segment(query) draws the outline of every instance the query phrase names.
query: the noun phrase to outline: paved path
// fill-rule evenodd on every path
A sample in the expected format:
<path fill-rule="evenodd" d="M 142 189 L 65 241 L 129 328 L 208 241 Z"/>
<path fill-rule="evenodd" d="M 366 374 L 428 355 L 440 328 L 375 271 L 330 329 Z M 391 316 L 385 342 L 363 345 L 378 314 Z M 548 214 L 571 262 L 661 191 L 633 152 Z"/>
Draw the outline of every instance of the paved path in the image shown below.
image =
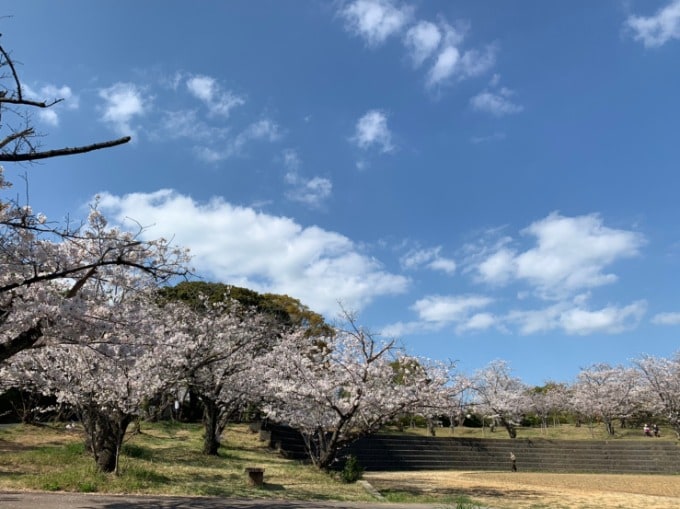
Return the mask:
<path fill-rule="evenodd" d="M 129 496 L 120 496 L 62 493 L 0 493 L 0 508 L 5 509 L 261 509 L 265 508 L 272 509 L 370 509 L 374 508 L 387 509 L 441 509 L 442 505 L 406 504 L 395 504 L 379 502 L 371 503 L 291 501 L 273 500 L 255 500 L 208 498 Z"/>

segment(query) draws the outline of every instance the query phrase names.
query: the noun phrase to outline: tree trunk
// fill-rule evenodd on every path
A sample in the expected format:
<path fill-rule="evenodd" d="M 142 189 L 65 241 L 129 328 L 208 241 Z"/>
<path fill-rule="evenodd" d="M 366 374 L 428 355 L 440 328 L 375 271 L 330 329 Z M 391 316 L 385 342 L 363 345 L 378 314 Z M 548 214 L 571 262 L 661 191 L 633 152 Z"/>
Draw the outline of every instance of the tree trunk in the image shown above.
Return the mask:
<path fill-rule="evenodd" d="M 605 419 L 604 421 L 607 433 L 610 437 L 615 435 L 615 431 L 613 423 L 613 421 L 609 419 Z"/>
<path fill-rule="evenodd" d="M 218 450 L 220 446 L 220 435 L 221 431 L 219 423 L 220 412 L 219 407 L 215 401 L 204 398 L 203 401 L 204 410 L 203 415 L 204 431 L 205 429 L 204 437 L 203 454 L 215 456 L 218 454 Z"/>
<path fill-rule="evenodd" d="M 517 433 L 515 425 L 511 422 L 501 417 L 500 420 L 501 423 L 507 431 L 511 439 L 515 439 L 517 437 Z"/>
<path fill-rule="evenodd" d="M 93 406 L 84 410 L 81 418 L 86 434 L 86 447 L 93 455 L 98 469 L 102 472 L 110 473 L 117 471 L 118 458 L 127 428 L 133 417 L 115 410 L 107 411 Z"/>
<path fill-rule="evenodd" d="M 435 437 L 436 436 L 436 432 L 434 423 L 432 419 L 428 418 L 426 422 L 428 434 L 433 437 Z"/>

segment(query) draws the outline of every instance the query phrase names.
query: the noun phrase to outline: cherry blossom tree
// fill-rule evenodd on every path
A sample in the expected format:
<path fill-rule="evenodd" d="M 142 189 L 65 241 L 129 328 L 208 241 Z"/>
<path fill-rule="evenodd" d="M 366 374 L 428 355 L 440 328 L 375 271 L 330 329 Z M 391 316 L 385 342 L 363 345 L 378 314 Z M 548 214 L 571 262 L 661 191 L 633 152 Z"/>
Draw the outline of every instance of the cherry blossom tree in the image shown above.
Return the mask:
<path fill-rule="evenodd" d="M 4 369 L 3 377 L 19 387 L 40 387 L 42 394 L 55 396 L 58 403 L 66 404 L 76 412 L 84 427 L 87 447 L 92 453 L 99 469 L 107 473 L 116 470 L 119 451 L 128 426 L 140 412 L 145 402 L 154 397 L 168 384 L 161 369 L 170 352 L 162 339 L 173 331 L 164 329 L 164 324 L 172 322 L 160 312 L 154 301 L 153 288 L 140 288 L 136 285 L 120 285 L 121 274 L 129 281 L 131 276 L 118 268 L 96 283 L 92 280 L 82 291 L 88 295 L 76 314 L 60 317 L 59 326 L 51 327 L 49 341 L 45 347 L 35 351 L 23 351 L 14 356 L 11 363 Z"/>
<path fill-rule="evenodd" d="M 517 434 L 516 428 L 521 420 L 522 416 L 530 410 L 531 404 L 528 394 L 528 387 L 518 378 L 512 376 L 508 364 L 504 361 L 499 360 L 492 362 L 485 368 L 476 372 L 472 378 L 472 383 L 474 395 L 473 400 L 476 411 L 499 422 L 507 431 L 511 438 L 516 438 Z"/>
<path fill-rule="evenodd" d="M 680 351 L 670 358 L 657 357 L 646 355 L 634 361 L 636 367 L 640 374 L 641 389 L 644 399 L 650 402 L 650 410 L 654 413 L 665 416 L 680 439 Z"/>
<path fill-rule="evenodd" d="M 158 282 L 183 271 L 186 252 L 172 248 L 163 240 L 144 243 L 135 240 L 134 235 L 109 227 L 97 209 L 93 208 L 87 226 L 68 238 L 55 242 L 40 239 L 32 244 L 26 257 L 35 261 L 35 272 L 31 273 L 18 258 L 16 265 L 9 265 L 18 284 L 3 294 L 5 315 L 0 331 L 10 344 L 27 331 L 34 331 L 38 337 L 28 346 L 43 346 L 39 349 L 20 348 L 14 352 L 2 376 L 18 387 L 40 387 L 43 394 L 56 396 L 58 402 L 68 404 L 78 413 L 87 433 L 87 443 L 100 469 L 107 472 L 115 469 L 118 453 L 126 429 L 145 401 L 153 397 L 164 382 L 158 370 L 168 352 L 164 342 L 173 332 L 172 323 L 156 303 Z M 30 285 L 17 278 L 17 274 L 35 279 Z M 117 252 L 120 260 L 108 258 Z M 60 272 L 62 277 L 49 277 Z"/>
<path fill-rule="evenodd" d="M 407 356 L 400 356 L 396 361 L 392 362 L 392 368 L 394 372 L 394 381 L 398 384 L 411 384 L 415 403 L 409 408 L 410 416 L 417 416 L 424 417 L 428 427 L 428 431 L 432 436 L 436 435 L 436 423 L 443 415 L 450 418 L 452 430 L 454 421 L 462 412 L 462 396 L 465 386 L 464 379 L 455 372 L 455 364 Z M 412 384 L 414 379 L 424 379 L 426 383 Z"/>
<path fill-rule="evenodd" d="M 123 231 L 116 227 L 109 227 L 105 219 L 94 204 L 86 223 L 75 227 L 56 228 L 46 224 L 46 220 L 26 207 L 19 207 L 7 202 L 0 202 L 0 320 L 0 362 L 5 361 L 20 351 L 37 346 L 42 338 L 50 335 L 50 329 L 58 326 L 62 317 L 75 312 L 88 297 L 82 294 L 85 287 L 99 284 L 116 268 L 131 274 L 143 273 L 157 284 L 187 274 L 188 251 L 172 246 L 167 240 L 141 241 L 142 228 L 135 233 Z"/>
<path fill-rule="evenodd" d="M 45 331 L 60 314 L 60 308 L 73 306 L 65 301 L 74 298 L 88 279 L 102 267 L 117 265 L 146 270 L 160 281 L 186 271 L 175 262 L 185 255 L 181 254 L 172 260 L 167 242 L 161 240 L 149 243 L 141 241 L 142 228 L 135 235 L 104 226 L 104 219 L 95 209 L 86 223 L 54 224 L 41 214 L 35 214 L 30 205 L 0 197 L 0 362 L 7 360 L 20 351 L 33 347 L 45 336 Z M 42 150 L 38 142 L 44 137 L 31 126 L 31 112 L 49 108 L 60 102 L 59 98 L 38 101 L 28 94 L 22 84 L 14 61 L 7 50 L 0 44 L 0 162 L 20 163 L 88 152 L 128 143 L 130 137 L 72 147 Z M 0 191 L 12 186 L 0 165 Z M 102 244 L 96 249 L 92 248 L 97 243 Z M 61 282 L 55 286 L 50 282 Z"/>
<path fill-rule="evenodd" d="M 541 427 L 544 431 L 548 426 L 548 418 L 552 415 L 554 416 L 560 412 L 568 409 L 568 395 L 566 386 L 555 382 L 550 382 L 541 387 L 534 387 L 528 393 L 531 409 L 541 420 Z"/>
<path fill-rule="evenodd" d="M 201 306 L 189 306 L 185 303 L 172 302 L 163 308 L 172 317 L 176 328 L 173 335 L 172 356 L 168 361 L 167 379 L 174 378 L 178 386 L 198 398 L 203 408 L 203 421 L 205 429 L 203 452 L 209 455 L 216 455 L 221 444 L 220 437 L 229 419 L 238 411 L 258 397 L 262 381 L 257 376 L 258 371 L 251 369 L 258 356 L 267 349 L 271 338 L 276 336 L 276 330 L 270 317 L 242 305 L 237 301 L 227 298 L 218 302 L 210 302 L 203 297 Z"/>
<path fill-rule="evenodd" d="M 584 415 L 601 419 L 605 426 L 607 433 L 611 436 L 615 435 L 615 429 L 613 423 L 614 419 L 624 419 L 633 414 L 638 407 L 638 396 L 635 391 L 639 385 L 639 378 L 635 370 L 621 366 L 613 367 L 605 363 L 601 363 L 581 370 L 573 387 L 572 404 L 575 409 Z"/>
<path fill-rule="evenodd" d="M 427 407 L 425 399 L 447 384 L 446 372 L 433 370 L 422 361 L 408 357 L 398 351 L 393 341 L 381 342 L 373 334 L 358 326 L 353 318 L 347 313 L 347 327 L 337 329 L 332 336 L 322 338 L 306 335 L 302 330 L 285 335 L 266 357 L 266 374 L 268 398 L 263 405 L 264 413 L 274 421 L 289 425 L 299 431 L 303 436 L 308 454 L 313 464 L 322 469 L 332 467 L 341 449 L 361 437 L 376 432 L 386 423 L 398 415 Z M 401 368 L 397 373 L 392 365 L 395 360 Z"/>

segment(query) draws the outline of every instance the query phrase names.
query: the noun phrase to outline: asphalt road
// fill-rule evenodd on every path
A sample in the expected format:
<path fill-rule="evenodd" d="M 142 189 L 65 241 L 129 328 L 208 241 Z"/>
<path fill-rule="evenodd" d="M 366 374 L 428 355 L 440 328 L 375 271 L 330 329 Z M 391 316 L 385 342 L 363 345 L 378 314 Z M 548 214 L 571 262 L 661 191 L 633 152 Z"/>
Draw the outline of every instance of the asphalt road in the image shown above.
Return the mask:
<path fill-rule="evenodd" d="M 64 493 L 23 493 L 0 493 L 0 508 L 5 509 L 259 509 L 263 508 L 276 509 L 370 509 L 374 508 L 387 509 L 441 509 L 441 505 L 375 503 L 325 502 L 270 500 L 251 500 L 210 498 L 127 496 L 118 496 Z"/>

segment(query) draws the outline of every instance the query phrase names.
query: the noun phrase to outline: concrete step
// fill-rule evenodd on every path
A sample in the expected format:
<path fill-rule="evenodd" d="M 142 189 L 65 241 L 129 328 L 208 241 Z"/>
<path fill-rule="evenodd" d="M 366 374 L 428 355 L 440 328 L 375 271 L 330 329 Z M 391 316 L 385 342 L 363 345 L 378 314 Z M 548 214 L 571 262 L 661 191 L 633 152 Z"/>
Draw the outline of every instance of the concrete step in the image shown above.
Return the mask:
<path fill-rule="evenodd" d="M 516 455 L 518 469 L 526 471 L 567 472 L 650 473 L 680 473 L 680 446 L 674 442 L 657 440 L 621 441 L 614 440 L 604 441 L 564 441 L 541 439 L 476 439 L 448 437 L 427 437 L 378 435 L 361 439 L 345 450 L 343 454 L 354 454 L 365 470 L 411 470 L 446 469 L 473 470 L 510 470 L 510 452 Z M 302 436 L 293 429 L 282 427 L 271 427 L 267 430 L 270 446 L 277 448 L 288 458 L 301 460 L 307 457 Z"/>

